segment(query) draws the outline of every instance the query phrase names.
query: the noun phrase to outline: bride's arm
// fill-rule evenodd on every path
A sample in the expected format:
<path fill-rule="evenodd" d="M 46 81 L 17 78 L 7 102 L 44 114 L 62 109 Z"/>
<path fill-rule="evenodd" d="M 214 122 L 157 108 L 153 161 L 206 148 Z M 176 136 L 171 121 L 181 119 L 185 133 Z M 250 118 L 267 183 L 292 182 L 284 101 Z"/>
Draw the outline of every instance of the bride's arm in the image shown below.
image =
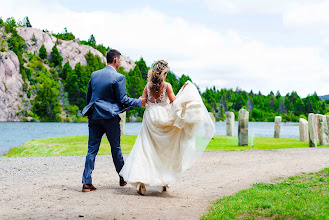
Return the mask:
<path fill-rule="evenodd" d="M 147 83 L 146 85 L 143 92 L 142 97 L 143 98 L 147 99 L 147 85 L 148 87 Z"/>
<path fill-rule="evenodd" d="M 168 83 L 167 88 L 167 94 L 171 103 L 175 101 L 176 97 L 173 91 L 172 87 L 170 83 Z"/>

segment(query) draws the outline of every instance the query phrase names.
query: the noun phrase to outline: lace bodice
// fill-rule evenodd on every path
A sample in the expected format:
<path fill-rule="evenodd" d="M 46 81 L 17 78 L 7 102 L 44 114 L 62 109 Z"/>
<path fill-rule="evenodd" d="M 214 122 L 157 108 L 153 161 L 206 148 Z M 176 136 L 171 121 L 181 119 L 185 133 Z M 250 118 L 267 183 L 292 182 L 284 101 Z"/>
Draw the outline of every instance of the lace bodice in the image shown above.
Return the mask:
<path fill-rule="evenodd" d="M 163 88 L 163 91 L 162 92 L 158 98 L 154 98 L 151 93 L 151 90 L 149 84 L 147 84 L 147 99 L 148 103 L 166 103 L 168 98 L 166 90 L 167 90 L 167 84 L 166 82 Z"/>

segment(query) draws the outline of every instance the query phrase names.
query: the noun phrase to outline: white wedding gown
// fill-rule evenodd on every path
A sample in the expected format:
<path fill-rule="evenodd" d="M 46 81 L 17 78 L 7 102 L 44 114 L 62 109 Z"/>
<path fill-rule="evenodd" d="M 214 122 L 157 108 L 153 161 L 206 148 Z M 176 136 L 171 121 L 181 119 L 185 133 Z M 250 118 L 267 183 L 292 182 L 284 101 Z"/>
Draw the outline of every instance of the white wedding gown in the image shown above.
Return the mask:
<path fill-rule="evenodd" d="M 169 99 L 166 92 L 167 84 L 164 87 L 162 94 L 158 99 L 154 99 L 151 94 L 149 87 L 147 87 L 148 95 L 147 101 L 148 105 L 144 113 L 142 125 L 141 129 L 134 145 L 120 173 L 124 180 L 133 185 L 137 185 L 137 183 L 144 183 L 147 190 L 151 189 L 161 191 L 163 186 L 176 182 L 183 172 L 194 163 L 205 149 L 215 132 L 215 127 L 204 105 L 197 89 L 194 84 L 188 81 L 187 86 L 179 91 L 174 102 L 169 105 Z"/>

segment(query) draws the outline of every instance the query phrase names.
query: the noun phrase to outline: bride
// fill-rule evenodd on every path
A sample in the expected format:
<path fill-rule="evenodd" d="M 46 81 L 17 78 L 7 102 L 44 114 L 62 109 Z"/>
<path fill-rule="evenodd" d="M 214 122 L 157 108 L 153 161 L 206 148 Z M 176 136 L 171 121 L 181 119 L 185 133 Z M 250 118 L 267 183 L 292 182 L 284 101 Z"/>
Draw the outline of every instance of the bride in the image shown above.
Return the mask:
<path fill-rule="evenodd" d="M 154 63 L 148 74 L 148 81 L 143 93 L 142 98 L 147 98 L 147 106 L 143 118 L 142 126 L 133 148 L 124 165 L 120 173 L 124 180 L 137 187 L 137 192 L 142 195 L 148 190 L 166 191 L 168 185 L 176 182 L 185 170 L 191 166 L 198 158 L 205 149 L 214 134 L 215 130 L 214 124 L 210 118 L 197 89 L 190 81 L 186 82 L 177 95 L 174 95 L 172 87 L 170 83 L 164 82 L 168 72 L 170 70 L 167 62 L 163 60 L 159 60 Z"/>

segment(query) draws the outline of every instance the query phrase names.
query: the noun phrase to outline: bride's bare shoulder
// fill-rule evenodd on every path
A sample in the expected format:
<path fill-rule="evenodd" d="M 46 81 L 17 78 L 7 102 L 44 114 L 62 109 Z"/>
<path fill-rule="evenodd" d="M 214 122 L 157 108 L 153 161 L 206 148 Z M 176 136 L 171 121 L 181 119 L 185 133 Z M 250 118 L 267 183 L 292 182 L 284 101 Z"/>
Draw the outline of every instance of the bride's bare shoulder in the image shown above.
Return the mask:
<path fill-rule="evenodd" d="M 165 85 L 167 85 L 167 88 L 172 88 L 172 86 L 169 82 L 165 82 Z"/>
<path fill-rule="evenodd" d="M 166 83 L 167 87 L 166 91 L 167 89 L 167 93 L 172 93 L 173 91 L 172 85 L 170 83 L 166 82 L 167 84 Z"/>

